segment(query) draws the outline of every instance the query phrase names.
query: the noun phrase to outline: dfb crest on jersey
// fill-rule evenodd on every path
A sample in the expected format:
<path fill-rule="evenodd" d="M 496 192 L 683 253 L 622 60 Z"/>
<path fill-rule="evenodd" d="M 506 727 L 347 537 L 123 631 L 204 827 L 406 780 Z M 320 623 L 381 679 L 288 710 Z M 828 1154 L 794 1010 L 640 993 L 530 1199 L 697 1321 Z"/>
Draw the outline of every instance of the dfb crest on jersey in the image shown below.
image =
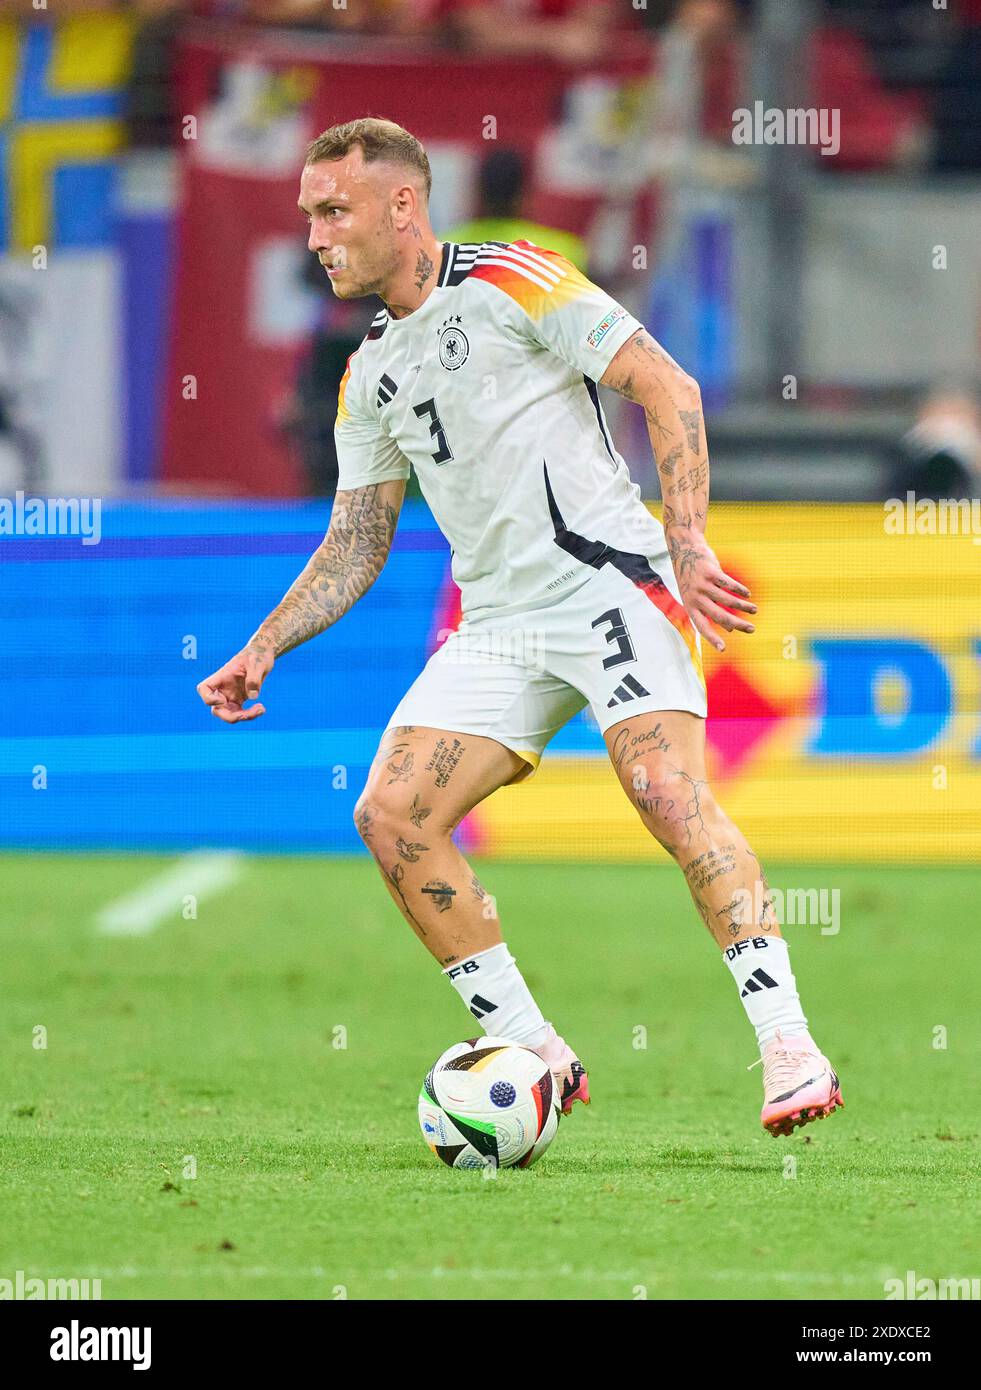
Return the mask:
<path fill-rule="evenodd" d="M 455 315 L 446 320 L 439 330 L 438 351 L 441 364 L 449 371 L 454 371 L 460 368 L 468 358 L 470 347 L 468 339 L 461 326 L 460 315 Z"/>

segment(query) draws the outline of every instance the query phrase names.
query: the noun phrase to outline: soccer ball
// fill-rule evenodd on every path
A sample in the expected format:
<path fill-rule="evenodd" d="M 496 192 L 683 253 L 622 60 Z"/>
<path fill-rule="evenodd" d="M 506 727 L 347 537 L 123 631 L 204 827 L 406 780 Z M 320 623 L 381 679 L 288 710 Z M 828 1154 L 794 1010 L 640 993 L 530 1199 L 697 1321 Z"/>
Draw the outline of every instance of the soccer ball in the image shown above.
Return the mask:
<path fill-rule="evenodd" d="M 444 1163 L 456 1168 L 528 1167 L 542 1155 L 556 1135 L 560 1114 L 553 1077 L 547 1063 L 532 1050 L 499 1037 L 485 1037 L 455 1044 L 439 1057 L 425 1078 L 417 1107 L 425 1142 Z"/>

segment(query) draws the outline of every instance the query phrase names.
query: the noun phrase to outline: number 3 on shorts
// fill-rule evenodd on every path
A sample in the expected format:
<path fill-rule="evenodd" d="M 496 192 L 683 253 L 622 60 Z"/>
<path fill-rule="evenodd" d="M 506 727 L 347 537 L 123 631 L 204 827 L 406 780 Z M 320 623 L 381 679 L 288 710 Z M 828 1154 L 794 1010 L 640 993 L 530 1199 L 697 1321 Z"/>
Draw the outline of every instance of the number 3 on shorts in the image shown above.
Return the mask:
<path fill-rule="evenodd" d="M 611 608 L 591 622 L 591 627 L 595 629 L 604 624 L 609 624 L 609 630 L 606 634 L 606 642 L 616 646 L 616 651 L 603 659 L 603 667 L 607 670 L 620 665 L 634 661 L 636 657 L 627 627 L 620 608 Z"/>

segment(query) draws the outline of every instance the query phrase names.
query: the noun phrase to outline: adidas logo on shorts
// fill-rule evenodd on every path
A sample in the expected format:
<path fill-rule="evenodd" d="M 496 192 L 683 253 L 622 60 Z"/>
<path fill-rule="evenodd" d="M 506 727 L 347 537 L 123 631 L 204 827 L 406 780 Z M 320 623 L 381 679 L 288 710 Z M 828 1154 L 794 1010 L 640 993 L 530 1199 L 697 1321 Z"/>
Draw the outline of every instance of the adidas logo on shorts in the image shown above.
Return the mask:
<path fill-rule="evenodd" d="M 641 696 L 647 696 L 651 693 L 635 678 L 631 674 L 627 674 L 615 690 L 613 697 L 607 703 L 607 708 L 612 708 L 619 704 L 625 703 Z"/>

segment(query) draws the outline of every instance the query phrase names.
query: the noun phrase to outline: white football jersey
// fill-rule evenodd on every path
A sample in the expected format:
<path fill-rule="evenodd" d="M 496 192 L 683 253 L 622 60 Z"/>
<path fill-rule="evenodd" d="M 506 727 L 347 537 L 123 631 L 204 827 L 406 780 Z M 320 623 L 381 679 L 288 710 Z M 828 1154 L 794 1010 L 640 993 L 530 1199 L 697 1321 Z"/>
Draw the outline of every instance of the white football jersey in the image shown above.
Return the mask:
<path fill-rule="evenodd" d="M 409 476 L 410 463 L 435 518 L 452 549 L 452 574 L 460 589 L 465 622 L 515 615 L 557 602 L 609 562 L 642 578 L 652 557 L 666 563 L 665 533 L 646 506 L 610 436 L 595 386 L 619 348 L 642 324 L 558 253 L 522 240 L 476 244 L 443 243 L 437 284 L 420 308 L 397 320 L 383 307 L 349 363 L 341 384 L 335 435 L 341 490 Z"/>

